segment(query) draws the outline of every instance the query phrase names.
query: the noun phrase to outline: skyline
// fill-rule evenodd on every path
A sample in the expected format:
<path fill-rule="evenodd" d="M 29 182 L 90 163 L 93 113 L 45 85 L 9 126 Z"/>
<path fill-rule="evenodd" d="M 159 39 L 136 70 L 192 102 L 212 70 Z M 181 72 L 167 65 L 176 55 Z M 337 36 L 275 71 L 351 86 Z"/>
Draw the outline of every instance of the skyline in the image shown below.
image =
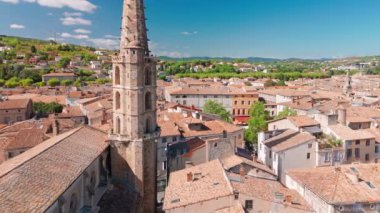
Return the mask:
<path fill-rule="evenodd" d="M 185 0 L 180 1 L 160 0 L 146 0 L 147 25 L 149 29 L 150 47 L 154 54 L 161 56 L 180 57 L 200 57 L 204 56 L 215 57 L 250 57 L 287 58 L 338 58 L 352 56 L 380 55 L 380 30 L 376 29 L 376 20 L 380 20 L 380 15 L 375 10 L 380 7 L 380 3 L 369 0 L 346 0 L 343 5 L 341 0 L 315 0 L 309 1 L 295 0 L 291 1 L 275 0 L 240 0 L 238 4 L 231 4 L 224 0 L 217 1 Z M 114 49 L 118 48 L 118 40 L 120 33 L 121 19 L 121 0 L 106 2 L 99 0 L 0 0 L 0 12 L 5 18 L 0 20 L 0 34 L 46 39 L 56 36 L 60 42 L 71 43 Z"/>

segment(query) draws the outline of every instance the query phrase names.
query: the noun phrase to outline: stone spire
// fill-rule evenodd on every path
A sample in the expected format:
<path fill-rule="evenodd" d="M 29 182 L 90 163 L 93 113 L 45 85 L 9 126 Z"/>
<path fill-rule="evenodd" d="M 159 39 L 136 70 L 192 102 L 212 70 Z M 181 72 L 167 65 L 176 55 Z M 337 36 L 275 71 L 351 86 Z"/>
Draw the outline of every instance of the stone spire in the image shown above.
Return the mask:
<path fill-rule="evenodd" d="M 145 21 L 146 20 L 144 10 L 144 5 L 143 0 L 124 0 L 122 23 L 121 38 L 120 51 L 126 51 L 127 48 L 131 47 L 135 47 L 143 48 L 148 55 L 149 53 L 148 40 L 146 30 L 147 32 Z"/>
<path fill-rule="evenodd" d="M 157 171 L 156 152 L 156 141 L 160 133 L 157 123 L 156 112 L 156 60 L 149 55 L 148 43 L 145 20 L 143 0 L 124 0 L 123 15 L 121 35 L 120 53 L 116 55 L 112 58 L 113 64 L 113 129 L 108 137 L 111 144 L 111 162 L 113 183 L 115 187 L 126 193 L 126 197 L 134 197 L 138 198 L 136 202 L 127 202 L 133 206 L 126 208 L 119 208 L 119 212 L 142 212 L 146 213 L 155 212 L 156 208 L 156 175 Z M 121 200 L 120 203 L 127 203 Z M 130 195 L 131 192 L 136 195 Z M 114 196 L 122 199 L 120 196 Z"/>

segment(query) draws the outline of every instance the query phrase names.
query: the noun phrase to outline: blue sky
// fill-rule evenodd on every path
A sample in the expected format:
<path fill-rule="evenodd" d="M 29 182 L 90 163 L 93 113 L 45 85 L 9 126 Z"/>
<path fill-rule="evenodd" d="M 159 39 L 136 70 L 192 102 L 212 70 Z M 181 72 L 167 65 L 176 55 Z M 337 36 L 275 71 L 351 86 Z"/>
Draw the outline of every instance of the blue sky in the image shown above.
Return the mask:
<path fill-rule="evenodd" d="M 151 42 L 151 48 L 155 54 L 179 57 L 194 56 L 264 57 L 285 58 L 295 57 L 304 58 L 339 57 L 380 54 L 380 1 L 376 0 L 227 0 L 146 0 L 149 34 Z M 62 42 L 82 44 L 111 48 L 116 48 L 120 31 L 122 0 L 0 0 L 0 34 L 13 35 L 45 39 L 56 36 Z"/>

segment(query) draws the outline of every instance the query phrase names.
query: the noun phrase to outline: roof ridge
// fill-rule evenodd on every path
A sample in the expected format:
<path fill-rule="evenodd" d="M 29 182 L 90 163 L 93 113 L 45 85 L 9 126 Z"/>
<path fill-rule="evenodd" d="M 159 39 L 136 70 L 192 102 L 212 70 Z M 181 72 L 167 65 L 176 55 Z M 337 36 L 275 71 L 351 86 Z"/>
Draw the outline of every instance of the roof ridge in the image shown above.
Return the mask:
<path fill-rule="evenodd" d="M 79 127 L 70 131 L 54 137 L 50 138 L 49 139 L 26 151 L 25 153 L 30 154 L 26 156 L 23 152 L 23 155 L 19 155 L 1 164 L 0 165 L 0 178 L 1 178 L 6 175 L 10 172 L 26 163 L 27 162 L 35 158 L 35 157 L 48 150 L 60 142 L 64 139 L 72 135 L 82 129 L 84 127 Z M 57 139 L 59 140 L 54 140 Z"/>

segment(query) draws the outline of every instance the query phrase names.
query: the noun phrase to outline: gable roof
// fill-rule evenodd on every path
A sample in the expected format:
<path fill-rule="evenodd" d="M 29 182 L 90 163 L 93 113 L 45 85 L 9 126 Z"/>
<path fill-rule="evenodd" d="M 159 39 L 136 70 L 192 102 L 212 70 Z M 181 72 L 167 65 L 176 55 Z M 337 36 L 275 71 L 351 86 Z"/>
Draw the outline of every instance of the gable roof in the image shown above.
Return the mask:
<path fill-rule="evenodd" d="M 16 99 L 14 100 L 8 100 L 1 102 L 0 103 L 0 110 L 20 109 L 24 109 L 28 107 L 28 104 L 32 101 L 29 99 Z"/>
<path fill-rule="evenodd" d="M 171 173 L 168 186 L 165 192 L 164 210 L 173 209 L 212 199 L 233 195 L 233 190 L 220 161 L 218 160 L 214 160 L 209 162 L 193 167 Z M 190 173 L 195 174 L 199 174 L 199 178 L 189 182 L 187 180 L 187 175 Z"/>
<path fill-rule="evenodd" d="M 0 165 L 0 209 L 4 212 L 43 212 L 50 207 L 83 172 L 109 145 L 105 142 L 106 134 L 89 127 L 81 127 L 64 134 L 54 137 L 16 157 Z"/>
<path fill-rule="evenodd" d="M 376 203 L 380 202 L 380 164 L 354 164 L 352 165 L 347 165 L 336 167 L 321 167 L 310 169 L 299 169 L 291 170 L 286 174 L 303 186 L 311 191 L 326 202 L 335 205 L 363 203 Z M 370 188 L 367 182 L 371 183 L 376 188 Z"/>

